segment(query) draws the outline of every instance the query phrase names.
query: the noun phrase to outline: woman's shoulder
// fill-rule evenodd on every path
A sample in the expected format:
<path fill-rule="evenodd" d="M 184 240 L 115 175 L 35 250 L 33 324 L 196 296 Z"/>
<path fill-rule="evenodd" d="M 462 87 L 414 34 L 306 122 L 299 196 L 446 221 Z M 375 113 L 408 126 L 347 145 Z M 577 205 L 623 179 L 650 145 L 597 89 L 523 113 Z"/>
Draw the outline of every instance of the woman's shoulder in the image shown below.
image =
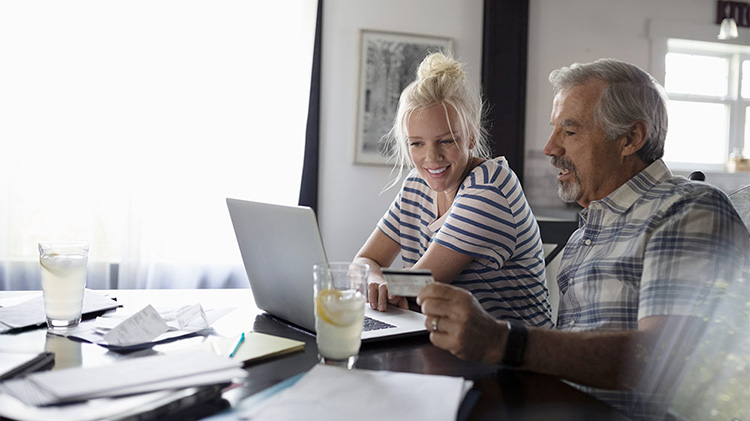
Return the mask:
<path fill-rule="evenodd" d="M 421 176 L 416 168 L 412 168 L 408 173 L 404 180 L 402 184 L 402 189 L 406 188 L 417 189 L 421 190 L 425 188 L 429 188 L 429 186 L 422 176 Z"/>
<path fill-rule="evenodd" d="M 404 179 L 401 187 L 400 194 L 402 200 L 425 200 L 432 203 L 432 190 L 416 169 L 412 169 Z"/>
<path fill-rule="evenodd" d="M 509 182 L 513 184 L 517 182 L 517 177 L 510 167 L 506 159 L 502 156 L 485 160 L 472 170 L 469 178 L 470 186 L 482 186 L 493 185 L 501 187 Z"/>

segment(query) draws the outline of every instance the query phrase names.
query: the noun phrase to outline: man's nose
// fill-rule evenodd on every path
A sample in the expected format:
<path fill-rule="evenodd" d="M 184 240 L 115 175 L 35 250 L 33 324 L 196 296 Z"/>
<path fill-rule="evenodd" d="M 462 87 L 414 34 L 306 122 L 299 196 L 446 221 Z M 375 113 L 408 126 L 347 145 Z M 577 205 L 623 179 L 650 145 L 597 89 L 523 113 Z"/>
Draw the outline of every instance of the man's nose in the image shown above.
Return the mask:
<path fill-rule="evenodd" d="M 564 150 L 560 144 L 559 139 L 558 141 L 559 135 L 559 131 L 554 128 L 550 135 L 546 144 L 543 149 L 543 153 L 548 156 L 562 156 Z"/>

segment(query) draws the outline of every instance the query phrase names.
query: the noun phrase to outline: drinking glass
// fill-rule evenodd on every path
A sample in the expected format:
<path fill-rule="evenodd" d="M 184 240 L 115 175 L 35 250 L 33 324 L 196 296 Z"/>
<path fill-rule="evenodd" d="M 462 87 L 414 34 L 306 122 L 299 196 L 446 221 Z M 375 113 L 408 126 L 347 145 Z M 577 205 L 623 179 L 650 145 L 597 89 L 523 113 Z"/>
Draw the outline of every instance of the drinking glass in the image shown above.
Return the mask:
<path fill-rule="evenodd" d="M 82 307 L 87 271 L 88 243 L 76 241 L 66 241 L 64 242 L 43 242 L 38 245 L 40 256 L 41 278 L 47 324 L 49 329 L 64 329 L 77 326 L 81 319 Z"/>
<path fill-rule="evenodd" d="M 315 264 L 313 268 L 314 286 L 316 339 L 320 361 L 325 364 L 352 368 L 357 359 L 361 343 L 366 297 L 367 280 L 369 273 L 369 266 L 361 264 L 348 263 L 327 263 Z"/>

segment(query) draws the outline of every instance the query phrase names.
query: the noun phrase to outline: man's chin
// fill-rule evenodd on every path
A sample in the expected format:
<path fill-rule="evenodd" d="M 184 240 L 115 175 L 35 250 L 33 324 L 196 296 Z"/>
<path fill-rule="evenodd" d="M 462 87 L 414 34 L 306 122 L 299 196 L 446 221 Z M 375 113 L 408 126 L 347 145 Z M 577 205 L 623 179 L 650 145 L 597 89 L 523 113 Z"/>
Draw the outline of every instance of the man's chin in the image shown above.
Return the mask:
<path fill-rule="evenodd" d="M 577 202 L 579 194 L 579 189 L 574 187 L 569 186 L 562 183 L 558 183 L 558 195 L 563 202 L 568 203 L 573 203 Z"/>

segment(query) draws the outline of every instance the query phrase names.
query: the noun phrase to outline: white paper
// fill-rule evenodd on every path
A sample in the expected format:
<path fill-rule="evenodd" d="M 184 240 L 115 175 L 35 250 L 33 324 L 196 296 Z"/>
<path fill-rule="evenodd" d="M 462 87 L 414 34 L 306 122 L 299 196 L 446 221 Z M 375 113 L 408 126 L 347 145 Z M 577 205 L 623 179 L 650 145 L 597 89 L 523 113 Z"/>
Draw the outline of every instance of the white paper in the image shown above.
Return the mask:
<path fill-rule="evenodd" d="M 241 363 L 200 350 L 188 352 L 127 359 L 112 364 L 87 368 L 80 367 L 35 373 L 21 379 L 13 380 L 0 384 L 0 391 L 7 393 L 30 405 L 42 405 L 101 397 L 119 396 L 137 391 L 144 392 L 159 390 L 166 388 L 179 388 L 218 383 L 246 376 L 247 372 L 241 369 Z"/>
<path fill-rule="evenodd" d="M 150 304 L 141 310 L 120 323 L 106 333 L 102 338 L 110 345 L 124 346 L 149 342 L 156 338 L 163 333 L 170 329 L 156 310 Z"/>
<path fill-rule="evenodd" d="M 197 331 L 208 327 L 210 323 L 201 305 L 199 304 L 196 304 L 185 306 L 174 311 L 160 313 L 168 326 L 174 330 L 180 330 Z"/>
<path fill-rule="evenodd" d="M 100 420 L 110 417 L 114 419 L 119 417 L 126 413 L 132 412 L 134 408 L 142 408 L 156 401 L 167 398 L 175 392 L 170 390 L 119 398 L 107 398 L 87 401 L 82 403 L 57 406 L 41 407 L 29 406 L 9 395 L 0 394 L 0 416 L 18 420 L 33 421 L 89 421 Z"/>
<path fill-rule="evenodd" d="M 461 403 L 472 382 L 459 377 L 363 370 L 350 370 L 318 364 L 292 386 L 267 399 L 240 416 L 244 419 L 261 420 L 296 419 L 317 420 L 347 419 L 387 421 L 423 419 L 433 421 L 455 421 Z"/>
<path fill-rule="evenodd" d="M 6 307 L 0 308 L 0 321 L 9 328 L 0 328 L 0 333 L 11 328 L 20 328 L 43 324 L 46 320 L 43 298 L 40 292 L 38 296 L 22 303 Z M 98 291 L 85 289 L 83 303 L 82 314 L 87 314 L 117 308 L 119 304 Z"/>
<path fill-rule="evenodd" d="M 112 343 L 107 340 L 106 336 L 133 315 L 124 309 L 98 318 L 92 322 L 84 323 L 73 329 L 66 331 L 53 333 L 62 335 L 97 344 L 116 351 L 129 351 L 148 348 L 163 342 L 189 336 L 195 333 L 207 328 L 217 320 L 234 310 L 234 308 L 227 308 L 211 309 L 204 311 L 200 305 L 192 305 L 173 310 L 158 309 L 158 316 L 170 329 L 151 339 L 136 340 L 127 335 L 120 342 Z M 137 335 L 137 329 L 127 331 Z M 149 312 L 151 318 L 155 319 L 156 316 Z M 176 326 L 184 326 L 177 330 Z"/>

